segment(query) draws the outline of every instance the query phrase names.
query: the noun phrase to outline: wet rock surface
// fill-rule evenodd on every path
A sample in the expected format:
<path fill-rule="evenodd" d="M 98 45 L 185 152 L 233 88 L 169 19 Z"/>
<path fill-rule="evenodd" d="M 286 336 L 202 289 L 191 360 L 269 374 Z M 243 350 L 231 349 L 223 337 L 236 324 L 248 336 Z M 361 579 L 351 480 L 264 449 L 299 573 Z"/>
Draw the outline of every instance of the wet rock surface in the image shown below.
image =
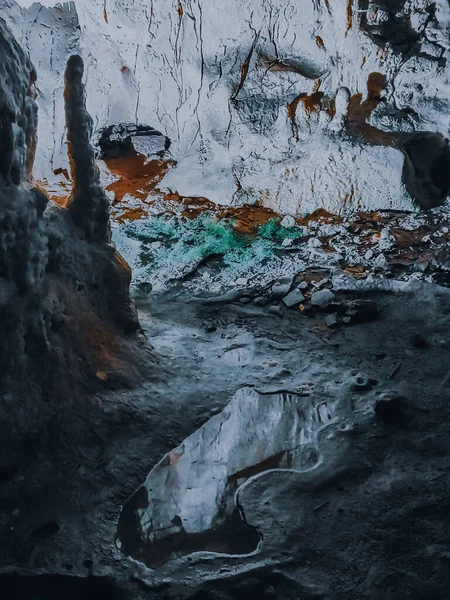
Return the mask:
<path fill-rule="evenodd" d="M 450 549 L 450 524 L 448 520 L 448 388 L 442 385 L 448 370 L 446 354 L 449 297 L 446 289 L 428 286 L 399 295 L 371 292 L 368 298 L 383 309 L 379 320 L 331 331 L 322 327 L 323 313 L 308 318 L 285 307 L 282 317 L 272 315 L 267 307 L 250 307 L 235 303 L 186 302 L 186 295 L 154 293 L 139 302 L 141 322 L 160 359 L 161 370 L 140 389 L 102 393 L 78 408 L 71 421 L 72 439 L 56 438 L 40 454 L 22 453 L 19 472 L 2 484 L 0 564 L 64 576 L 77 577 L 107 577 L 120 598 L 209 598 L 227 600 L 245 597 L 368 599 L 446 598 L 449 581 L 445 554 Z M 201 477 L 202 488 L 223 462 L 237 475 L 239 519 L 228 521 L 226 531 L 210 529 L 208 538 L 183 538 L 180 547 L 170 535 L 154 556 L 153 570 L 127 557 L 116 545 L 117 528 L 136 491 L 163 456 L 175 456 L 178 447 L 186 451 L 170 468 L 165 459 L 155 472 L 180 468 L 178 486 Z M 258 451 L 274 456 L 275 462 L 258 462 L 248 436 L 274 426 L 269 418 L 254 418 L 241 437 L 232 435 L 232 446 L 240 440 L 246 449 L 237 451 L 236 469 L 230 459 L 214 461 L 214 434 L 209 447 L 202 433 L 233 411 L 245 388 L 257 400 L 256 406 L 266 406 L 289 392 L 299 396 L 292 405 L 299 407 L 338 400 L 332 425 L 319 434 L 320 463 L 315 457 L 308 472 L 290 468 L 268 445 L 266 435 Z M 403 397 L 415 416 L 405 428 L 379 417 L 374 408 L 383 393 Z M 37 540 L 32 531 L 56 522 L 60 530 Z M 425 350 L 413 347 L 410 340 L 415 333 L 426 337 L 430 346 Z M 162 499 L 164 489 L 177 493 L 164 478 L 151 491 Z M 369 383 L 363 391 L 352 388 L 358 377 Z M 164 515 L 179 501 L 158 504 Z M 216 330 L 205 334 L 204 321 L 215 322 Z M 191 506 L 193 516 L 201 496 L 200 492 Z M 239 405 L 244 422 L 250 415 Z M 189 499 L 180 493 L 180 506 Z"/>
<path fill-rule="evenodd" d="M 164 556 L 172 545 L 179 550 L 167 555 L 166 561 L 178 555 L 192 553 L 192 539 L 205 539 L 204 548 L 199 543 L 197 550 L 213 550 L 215 539 L 218 552 L 229 554 L 248 554 L 257 549 L 259 538 L 245 527 L 245 515 L 239 503 L 240 488 L 250 478 L 271 469 L 288 469 L 300 472 L 314 469 L 322 460 L 318 439 L 334 420 L 337 399 L 330 389 L 314 396 L 312 384 L 294 392 L 285 391 L 277 394 L 259 394 L 255 389 L 245 388 L 237 392 L 225 409 L 163 458 L 149 475 L 144 485 L 124 508 L 119 524 L 119 544 L 122 551 L 151 566 L 164 562 Z M 233 541 L 237 551 L 231 552 L 226 544 L 220 544 L 218 530 L 224 528 L 234 530 L 232 535 L 237 536 L 239 527 L 234 523 L 240 512 L 242 522 L 239 533 L 243 541 Z"/>

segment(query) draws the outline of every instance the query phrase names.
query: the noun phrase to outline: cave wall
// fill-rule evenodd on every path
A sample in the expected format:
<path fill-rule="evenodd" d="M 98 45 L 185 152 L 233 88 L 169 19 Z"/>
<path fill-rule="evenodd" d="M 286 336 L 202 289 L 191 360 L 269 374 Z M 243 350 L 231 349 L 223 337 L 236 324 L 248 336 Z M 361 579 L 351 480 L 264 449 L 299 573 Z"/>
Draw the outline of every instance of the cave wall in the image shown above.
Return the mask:
<path fill-rule="evenodd" d="M 63 422 L 69 413 L 71 403 L 102 387 L 121 387 L 139 379 L 139 348 L 131 334 L 139 328 L 137 314 L 129 294 L 131 270 L 109 241 L 109 202 L 99 184 L 93 149 L 90 144 L 91 122 L 85 107 L 84 88 L 82 84 L 83 62 L 80 56 L 72 56 L 67 66 L 65 91 L 66 123 L 74 188 L 66 207 L 62 208 L 49 201 L 45 193 L 31 183 L 36 138 L 37 108 L 35 101 L 36 70 L 13 36 L 4 20 L 0 18 L 0 328 L 0 439 L 5 445 L 25 434 L 41 436 L 46 423 L 57 414 Z"/>
<path fill-rule="evenodd" d="M 67 167 L 62 99 L 54 82 L 61 82 L 66 57 L 75 49 L 85 58 L 88 107 L 94 119 L 94 131 L 118 122 L 142 122 L 163 132 L 172 140 L 171 153 L 179 165 L 167 174 L 161 186 L 187 196 L 202 196 L 223 204 L 258 200 L 283 213 L 304 213 L 321 206 L 333 211 L 384 208 L 412 208 L 411 197 L 403 185 L 404 157 L 401 149 L 385 145 L 373 146 L 367 140 L 349 137 L 345 127 L 349 98 L 359 93 L 365 97 L 369 75 L 377 71 L 387 75 L 383 101 L 370 117 L 371 124 L 389 133 L 427 131 L 449 137 L 448 37 L 450 25 L 450 8 L 447 0 L 304 0 L 225 0 L 219 3 L 196 0 L 79 0 L 52 7 L 52 0 L 40 4 L 25 0 L 0 0 L 0 8 L 18 37 L 24 42 L 41 75 L 37 101 L 45 118 L 39 129 L 40 151 L 35 176 L 55 180 L 52 170 Z"/>
<path fill-rule="evenodd" d="M 165 176 L 162 186 L 186 195 L 199 195 L 224 204 L 257 199 L 283 213 L 303 213 L 321 206 L 333 211 L 398 207 L 412 208 L 411 198 L 402 183 L 404 156 L 401 149 L 349 137 L 345 127 L 349 98 L 360 93 L 365 97 L 369 75 L 377 71 L 386 75 L 385 101 L 370 115 L 371 124 L 389 133 L 427 131 L 449 137 L 449 46 L 450 8 L 447 0 L 303 0 L 225 0 L 219 3 L 191 0 L 79 0 L 52 7 L 52 0 L 44 0 L 45 7 L 27 0 L 0 0 L 0 8 L 36 63 L 43 80 L 37 100 L 46 118 L 39 130 L 40 149 L 36 177 L 54 178 L 51 170 L 67 166 L 63 137 L 63 106 L 60 93 L 53 93 L 54 79 L 60 82 L 66 56 L 76 48 L 86 61 L 88 107 L 94 119 L 94 131 L 118 122 L 142 122 L 163 132 L 172 140 L 171 153 L 179 165 Z"/>

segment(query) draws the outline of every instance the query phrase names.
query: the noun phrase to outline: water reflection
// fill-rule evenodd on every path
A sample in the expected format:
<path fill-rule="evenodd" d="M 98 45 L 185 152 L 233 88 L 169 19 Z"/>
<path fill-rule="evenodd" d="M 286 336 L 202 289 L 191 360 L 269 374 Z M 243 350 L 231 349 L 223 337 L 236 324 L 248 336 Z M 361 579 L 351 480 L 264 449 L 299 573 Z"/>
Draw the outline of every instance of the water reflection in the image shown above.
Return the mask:
<path fill-rule="evenodd" d="M 313 468 L 320 463 L 321 457 L 318 441 L 318 432 L 334 419 L 336 401 L 325 401 L 310 389 L 294 393 L 285 392 L 262 395 L 250 387 L 237 392 L 223 412 L 213 417 L 179 446 L 165 456 L 151 471 L 144 484 L 123 508 L 118 527 L 118 540 L 123 552 L 154 568 L 173 558 L 200 550 L 230 554 L 248 554 L 257 548 L 260 538 L 256 531 L 247 527 L 235 502 L 235 494 L 238 488 L 250 478 L 268 470 L 283 468 L 301 471 Z"/>

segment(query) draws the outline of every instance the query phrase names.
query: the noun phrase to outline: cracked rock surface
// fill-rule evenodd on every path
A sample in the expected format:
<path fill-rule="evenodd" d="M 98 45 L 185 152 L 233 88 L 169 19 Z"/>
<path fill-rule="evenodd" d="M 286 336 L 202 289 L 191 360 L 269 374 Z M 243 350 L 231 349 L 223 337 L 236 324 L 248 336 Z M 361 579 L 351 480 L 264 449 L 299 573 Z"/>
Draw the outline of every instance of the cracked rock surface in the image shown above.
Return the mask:
<path fill-rule="evenodd" d="M 0 8 L 19 39 L 27 47 L 40 75 L 38 103 L 44 116 L 39 130 L 40 150 L 36 167 L 37 177 L 59 181 L 52 171 L 68 167 L 64 143 L 64 109 L 58 89 L 68 56 L 76 51 L 85 59 L 88 104 L 96 133 L 113 124 L 131 122 L 151 125 L 172 140 L 171 153 L 177 165 L 162 181 L 162 189 L 176 190 L 183 196 L 203 196 L 218 204 L 259 201 L 283 214 L 303 214 L 322 207 L 334 212 L 388 208 L 412 208 L 412 199 L 426 208 L 445 201 L 448 186 L 431 186 L 435 178 L 418 174 L 418 185 L 408 183 L 414 172 L 408 166 L 405 178 L 403 151 L 388 143 L 394 134 L 424 132 L 449 137 L 448 43 L 450 10 L 447 0 L 305 0 L 300 3 L 293 0 L 225 0 L 219 3 L 200 0 L 83 0 L 57 5 L 1 0 Z M 386 76 L 386 88 L 369 115 L 369 125 L 383 132 L 384 143 L 373 146 L 373 138 L 348 138 L 346 123 L 353 98 L 370 101 L 366 85 L 374 72 Z"/>

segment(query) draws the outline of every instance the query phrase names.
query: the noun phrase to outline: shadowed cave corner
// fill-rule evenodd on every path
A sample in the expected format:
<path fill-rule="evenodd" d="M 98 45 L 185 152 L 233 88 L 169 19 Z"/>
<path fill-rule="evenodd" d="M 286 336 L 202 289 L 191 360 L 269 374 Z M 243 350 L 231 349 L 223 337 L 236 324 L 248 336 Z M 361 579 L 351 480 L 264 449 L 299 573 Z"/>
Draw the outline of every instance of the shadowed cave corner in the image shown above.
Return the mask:
<path fill-rule="evenodd" d="M 76 55 L 69 59 L 66 73 L 65 100 L 68 147 L 74 188 L 66 206 L 62 208 L 50 202 L 46 194 L 31 183 L 36 141 L 37 117 L 35 82 L 37 77 L 35 69 L 11 33 L 4 20 L 0 18 L 0 326 L 2 333 L 0 344 L 0 414 L 3 443 L 11 448 L 16 439 L 39 437 L 40 444 L 44 441 L 48 420 L 55 417 L 55 412 L 65 414 L 80 401 L 85 401 L 87 392 L 133 386 L 140 381 L 153 358 L 151 350 L 138 334 L 140 328 L 136 310 L 130 296 L 131 269 L 111 243 L 108 199 L 100 185 L 91 144 L 92 120 L 86 111 L 82 59 Z"/>

